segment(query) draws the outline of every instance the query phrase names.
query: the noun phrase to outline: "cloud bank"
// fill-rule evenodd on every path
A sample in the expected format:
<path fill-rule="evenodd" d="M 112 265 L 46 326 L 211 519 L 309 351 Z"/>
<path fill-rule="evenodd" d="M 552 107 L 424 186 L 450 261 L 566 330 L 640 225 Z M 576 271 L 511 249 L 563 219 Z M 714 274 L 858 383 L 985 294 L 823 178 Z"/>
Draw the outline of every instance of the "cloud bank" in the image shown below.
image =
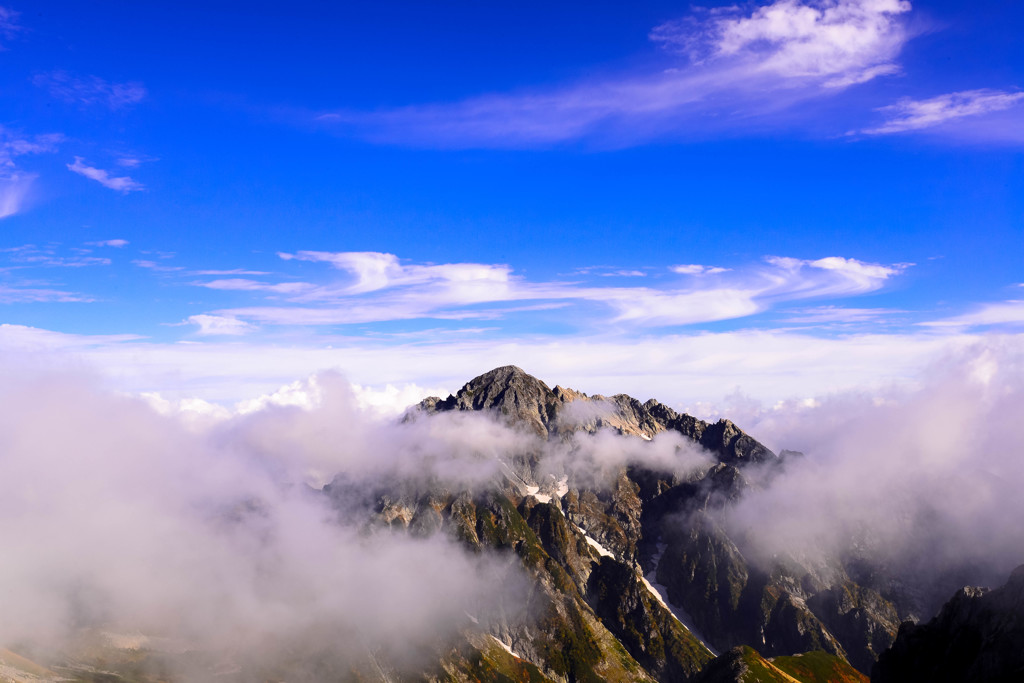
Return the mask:
<path fill-rule="evenodd" d="M 400 657 L 468 625 L 467 613 L 483 617 L 502 600 L 514 598 L 522 585 L 507 559 L 472 557 L 441 536 L 419 539 L 387 533 L 369 535 L 361 525 L 340 524 L 323 497 L 300 483 L 314 472 L 348 471 L 368 477 L 401 465 L 407 456 L 423 464 L 433 454 L 454 452 L 447 460 L 487 461 L 474 444 L 494 448 L 504 440 L 472 430 L 416 431 L 417 453 L 401 428 L 383 426 L 358 410 L 348 385 L 335 377 L 321 378 L 319 402 L 313 410 L 277 405 L 205 429 L 189 429 L 175 418 L 160 415 L 142 400 L 117 396 L 99 388 L 94 380 L 73 372 L 23 372 L 8 368 L 0 397 L 0 540 L 6 559 L 0 571 L 0 584 L 19 588 L 5 597 L 0 643 L 39 643 L 53 647 L 88 630 L 156 637 L 165 647 L 217 653 L 243 665 L 273 666 L 277 657 L 328 652 L 346 662 L 376 651 Z"/>
<path fill-rule="evenodd" d="M 1020 458 L 1024 432 L 1019 416 L 1024 408 L 1024 355 L 1013 341 L 989 339 L 938 360 L 923 372 L 923 380 L 918 389 L 838 393 L 810 403 L 789 403 L 747 418 L 747 430 L 774 446 L 798 449 L 806 454 L 767 487 L 749 493 L 733 508 L 722 512 L 726 527 L 748 538 L 748 549 L 762 559 L 789 555 L 813 562 L 827 557 L 868 558 L 909 586 L 920 585 L 933 589 L 918 597 L 923 606 L 934 609 L 963 583 L 993 585 L 1024 560 L 1024 531 L 1019 524 L 1024 504 L 1017 492 L 1024 486 L 1024 460 Z"/>

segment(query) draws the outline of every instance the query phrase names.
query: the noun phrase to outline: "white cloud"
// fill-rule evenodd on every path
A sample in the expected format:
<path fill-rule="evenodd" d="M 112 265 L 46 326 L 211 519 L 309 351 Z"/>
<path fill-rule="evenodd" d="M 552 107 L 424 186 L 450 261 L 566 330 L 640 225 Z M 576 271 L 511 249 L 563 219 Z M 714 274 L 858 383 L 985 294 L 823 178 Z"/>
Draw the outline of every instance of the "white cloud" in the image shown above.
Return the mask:
<path fill-rule="evenodd" d="M 15 286 L 0 284 L 0 303 L 7 304 L 11 303 L 72 302 L 90 302 L 94 300 L 92 297 L 79 293 L 56 289 L 34 286 Z"/>
<path fill-rule="evenodd" d="M 463 291 L 471 287 L 479 287 L 495 291 L 500 289 L 511 280 L 511 268 L 507 266 L 474 263 L 432 264 L 402 264 L 395 254 L 375 252 L 337 252 L 301 251 L 294 254 L 280 253 L 280 257 L 286 260 L 298 260 L 329 263 L 335 268 L 349 273 L 357 279 L 343 290 L 345 294 L 358 294 L 393 287 L 404 287 L 413 285 L 449 283 Z"/>
<path fill-rule="evenodd" d="M 749 289 L 718 288 L 700 291 L 677 292 L 635 288 L 595 290 L 590 291 L 591 298 L 610 305 L 618 312 L 613 321 L 641 324 L 646 326 L 677 325 L 732 319 L 752 315 L 761 311 L 763 307 L 755 300 L 759 292 Z"/>
<path fill-rule="evenodd" d="M 109 240 L 105 240 L 92 242 L 88 242 L 86 245 L 98 247 L 107 247 L 122 248 L 130 243 L 126 240 L 122 239 L 111 239 Z"/>
<path fill-rule="evenodd" d="M 721 273 L 729 271 L 730 269 L 719 267 L 715 267 L 696 264 L 689 264 L 687 265 L 680 265 L 670 266 L 669 270 L 678 274 L 689 275 L 708 275 Z"/>
<path fill-rule="evenodd" d="M 229 279 L 221 279 L 205 282 L 195 283 L 195 285 L 217 290 L 238 291 L 260 291 L 284 294 L 298 294 L 313 289 L 315 285 L 303 282 L 268 283 L 240 278 L 231 278 Z"/>
<path fill-rule="evenodd" d="M 326 263 L 347 273 L 352 280 L 317 286 L 306 283 L 273 284 L 240 278 L 201 283 L 208 288 L 280 295 L 273 306 L 249 306 L 217 310 L 213 314 L 280 325 L 332 325 L 429 318 L 454 320 L 498 318 L 513 312 L 594 302 L 605 306 L 614 314 L 611 322 L 645 326 L 681 325 L 736 318 L 764 311 L 777 302 L 827 296 L 840 297 L 876 291 L 909 264 L 881 265 L 840 257 L 811 260 L 771 257 L 762 265 L 740 271 L 708 266 L 678 266 L 672 269 L 679 273 L 723 276 L 713 282 L 700 281 L 683 286 L 651 287 L 601 286 L 562 282 L 530 282 L 514 274 L 510 266 L 473 263 L 435 264 L 405 264 L 392 254 L 369 252 L 302 252 L 280 255 L 284 259 Z M 606 323 L 608 319 L 590 313 L 592 321 Z M 585 316 L 575 316 L 581 324 L 587 324 Z"/>
<path fill-rule="evenodd" d="M 7 353 L 22 354 L 33 352 L 65 352 L 72 353 L 107 348 L 115 349 L 120 344 L 143 339 L 138 335 L 80 335 L 63 333 L 39 328 L 4 323 L 0 325 L 0 345 Z"/>
<path fill-rule="evenodd" d="M 32 186 L 38 174 L 25 172 L 17 167 L 16 158 L 23 155 L 50 153 L 56 151 L 58 145 L 63 139 L 63 135 L 53 134 L 27 136 L 0 126 L 0 219 L 22 212 L 27 206 Z M 0 24 L 4 18 L 0 16 Z"/>
<path fill-rule="evenodd" d="M 144 190 L 145 186 L 127 176 L 112 176 L 105 170 L 87 165 L 81 157 L 76 156 L 73 163 L 67 164 L 67 168 L 73 172 L 93 180 L 110 189 L 124 193 Z"/>
<path fill-rule="evenodd" d="M 193 275 L 226 276 L 224 275 L 256 275 L 260 276 L 265 275 L 270 275 L 271 273 L 264 271 L 251 270 L 240 268 L 235 269 L 207 270 L 202 270 L 192 271 Z"/>
<path fill-rule="evenodd" d="M 802 309 L 794 311 L 785 317 L 782 322 L 792 324 L 828 324 L 835 323 L 842 324 L 872 322 L 880 320 L 906 311 L 876 308 L 871 309 L 863 308 L 848 308 L 833 306 L 823 306 L 821 307 Z"/>
<path fill-rule="evenodd" d="M 841 392 L 801 406 L 793 402 L 763 413 L 746 428 L 775 448 L 794 448 L 806 454 L 797 467 L 788 467 L 771 485 L 752 492 L 724 516 L 767 557 L 778 552 L 811 560 L 849 550 L 851 539 L 857 539 L 857 554 L 883 561 L 879 563 L 924 587 L 937 578 L 943 582 L 935 594 L 916 597 L 938 600 L 937 608 L 963 582 L 986 583 L 989 577 L 966 579 L 957 569 L 989 569 L 1003 575 L 1020 562 L 1022 499 L 1016 492 L 1024 485 L 1024 466 L 1013 450 L 1024 438 L 1024 380 L 1021 336 L 991 337 L 937 358 L 922 369 L 916 387 L 898 386 L 867 392 Z"/>
<path fill-rule="evenodd" d="M 33 183 L 37 177 L 35 174 L 21 173 L 12 173 L 0 178 L 0 219 L 22 212 L 27 205 Z"/>
<path fill-rule="evenodd" d="M 757 331 L 641 336 L 577 335 L 569 337 L 533 337 L 517 341 L 453 334 L 438 340 L 411 339 L 400 343 L 322 336 L 316 341 L 263 343 L 256 337 L 225 342 L 161 343 L 130 337 L 71 335 L 15 325 L 0 325 L 0 351 L 9 356 L 28 351 L 62 350 L 102 371 L 116 388 L 133 393 L 157 391 L 170 400 L 197 398 L 226 405 L 277 391 L 282 386 L 325 369 L 337 369 L 358 385 L 384 391 L 386 385 L 441 388 L 452 393 L 471 377 L 501 365 L 517 364 L 550 384 L 560 384 L 591 393 L 629 393 L 641 400 L 654 397 L 677 407 L 718 400 L 738 388 L 752 398 L 770 405 L 782 399 L 822 396 L 837 390 L 914 382 L 921 369 L 933 359 L 984 340 L 1004 340 L 1005 345 L 1024 344 L 1024 335 L 986 336 L 928 330 L 910 334 L 849 334 L 825 338 L 800 332 Z"/>
<path fill-rule="evenodd" d="M 185 321 L 199 327 L 197 334 L 211 336 L 235 336 L 247 334 L 257 328 L 247 322 L 230 317 L 203 314 L 189 316 Z"/>
<path fill-rule="evenodd" d="M 0 6 L 0 36 L 9 39 L 11 38 L 23 29 L 18 22 L 19 13 L 6 7 Z M 5 49 L 1 45 L 0 50 Z"/>
<path fill-rule="evenodd" d="M 5 254 L 8 260 L 23 267 L 62 267 L 77 268 L 93 266 L 105 266 L 111 264 L 111 259 L 104 257 L 88 256 L 89 250 L 72 250 L 80 252 L 73 256 L 63 256 L 58 253 L 58 245 L 47 245 L 42 247 L 32 244 L 15 247 L 0 248 L 0 254 Z"/>
<path fill-rule="evenodd" d="M 137 259 L 132 261 L 132 264 L 138 267 L 157 272 L 175 272 L 185 270 L 183 266 L 167 266 L 151 260 L 145 259 Z"/>
<path fill-rule="evenodd" d="M 598 273 L 601 277 L 646 277 L 647 273 L 639 270 L 613 270 L 611 271 Z"/>
<path fill-rule="evenodd" d="M 758 70 L 789 78 L 826 78 L 824 85 L 832 87 L 857 83 L 899 70 L 891 61 L 897 56 L 908 37 L 899 16 L 910 11 L 911 4 L 903 0 L 827 0 L 811 3 L 794 0 L 779 0 L 769 5 L 759 7 L 751 15 L 716 18 L 706 30 L 713 38 L 713 56 L 752 59 Z"/>
<path fill-rule="evenodd" d="M 506 560 L 477 557 L 440 534 L 428 539 L 386 534 L 368 539 L 362 528 L 363 515 L 348 521 L 322 496 L 310 495 L 300 483 L 311 475 L 344 473 L 372 488 L 391 474 L 437 476 L 451 482 L 472 481 L 470 469 L 496 468 L 494 457 L 522 444 L 516 434 L 481 416 L 396 425 L 377 421 L 359 409 L 346 382 L 329 374 L 317 378 L 321 396 L 313 410 L 275 406 L 202 429 L 188 429 L 174 413 L 182 402 L 127 398 L 99 388 L 99 382 L 74 371 L 26 370 L 5 362 L 0 390 L 0 434 L 5 446 L 0 468 L 0 544 L 6 551 L 0 581 L 19 590 L 5 599 L 0 641 L 62 652 L 77 629 L 110 630 L 164 638 L 185 652 L 198 649 L 290 672 L 309 681 L 324 678 L 307 660 L 320 664 L 332 652 L 341 671 L 369 653 L 408 664 L 419 650 L 470 625 L 471 613 L 484 625 L 501 602 L 519 603 L 527 584 Z M 208 677 L 178 670 L 170 676 L 187 680 Z M 172 415 L 163 415 L 149 407 L 155 402 Z"/>
<path fill-rule="evenodd" d="M 936 328 L 967 328 L 985 326 L 1017 326 L 1024 325 L 1024 300 L 1009 300 L 1001 302 L 988 303 L 969 313 L 940 320 L 927 322 L 921 325 Z"/>
<path fill-rule="evenodd" d="M 909 263 L 886 265 L 868 263 L 853 259 L 834 256 L 813 260 L 805 260 L 786 257 L 770 257 L 767 261 L 790 275 L 804 273 L 808 275 L 804 278 L 798 278 L 800 282 L 796 285 L 797 289 L 810 289 L 815 297 L 829 294 L 848 295 L 863 293 L 877 290 L 888 280 L 914 264 Z M 792 283 L 787 282 L 782 285 L 783 291 L 792 289 Z M 820 277 L 827 274 L 825 280 Z"/>
<path fill-rule="evenodd" d="M 984 89 L 950 93 L 923 100 L 904 99 L 893 105 L 884 107 L 878 110 L 889 116 L 888 120 L 880 126 L 859 131 L 864 134 L 873 135 L 899 133 L 936 127 L 951 122 L 971 117 L 976 117 L 1017 107 L 1024 101 L 1024 92 L 1014 92 Z M 1024 126 L 1024 119 L 1018 121 L 1018 125 Z"/>
<path fill-rule="evenodd" d="M 64 71 L 57 70 L 53 72 L 38 74 L 33 78 L 33 83 L 37 86 L 45 89 L 53 96 L 64 101 L 89 106 L 100 104 L 113 110 L 121 109 L 136 104 L 144 99 L 147 94 L 145 87 L 139 82 L 112 83 L 96 76 L 77 77 Z"/>
<path fill-rule="evenodd" d="M 59 144 L 64 140 L 64 136 L 60 134 L 25 135 L 2 126 L 0 126 L 0 172 L 11 173 L 15 168 L 15 158 L 23 155 L 50 153 L 55 152 Z"/>

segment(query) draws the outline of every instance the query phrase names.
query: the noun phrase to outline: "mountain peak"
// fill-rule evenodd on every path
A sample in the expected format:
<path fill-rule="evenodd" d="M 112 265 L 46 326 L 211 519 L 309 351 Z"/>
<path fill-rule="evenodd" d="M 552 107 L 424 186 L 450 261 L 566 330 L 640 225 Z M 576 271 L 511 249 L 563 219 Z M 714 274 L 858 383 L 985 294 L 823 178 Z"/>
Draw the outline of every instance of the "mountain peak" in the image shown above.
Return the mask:
<path fill-rule="evenodd" d="M 465 386 L 481 386 L 493 384 L 501 384 L 506 385 L 512 382 L 518 381 L 527 382 L 535 382 L 545 386 L 542 382 L 519 367 L 515 365 L 505 365 L 493 369 L 476 377 L 468 382 Z"/>
<path fill-rule="evenodd" d="M 551 389 L 543 382 L 513 364 L 496 368 L 469 381 L 456 394 L 436 403 L 436 410 L 496 410 L 515 422 L 523 424 L 540 435 L 545 437 L 549 432 L 549 426 L 554 418 L 558 401 Z"/>

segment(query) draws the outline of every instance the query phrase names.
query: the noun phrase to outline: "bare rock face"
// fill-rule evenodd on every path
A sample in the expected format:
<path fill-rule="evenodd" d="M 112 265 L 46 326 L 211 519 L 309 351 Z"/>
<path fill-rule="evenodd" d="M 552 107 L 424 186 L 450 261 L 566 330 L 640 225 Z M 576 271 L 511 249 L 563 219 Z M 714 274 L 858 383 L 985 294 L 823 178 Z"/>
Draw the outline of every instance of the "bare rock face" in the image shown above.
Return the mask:
<path fill-rule="evenodd" d="M 1024 680 L 1024 564 L 1013 571 L 1006 585 L 991 591 L 980 588 L 966 587 L 957 592 L 934 619 L 924 625 L 903 624 L 892 647 L 881 655 L 872 672 L 872 681 L 876 683 L 902 682 L 961 683 L 1010 683 Z"/>
<path fill-rule="evenodd" d="M 807 601 L 810 608 L 833 634 L 845 644 L 849 661 L 860 670 L 869 671 L 878 657 L 893 641 L 899 627 L 899 616 L 895 607 L 875 590 L 858 585 L 851 581 L 845 581 L 833 587 L 819 592 Z"/>
<path fill-rule="evenodd" d="M 431 397 L 420 404 L 429 410 L 440 412 L 453 410 L 470 411 L 494 410 L 498 412 L 511 423 L 525 427 L 545 437 L 549 435 L 549 428 L 553 423 L 559 402 L 554 393 L 546 384 L 515 366 L 510 365 L 497 368 L 475 378 L 462 387 L 457 394 L 442 400 Z"/>

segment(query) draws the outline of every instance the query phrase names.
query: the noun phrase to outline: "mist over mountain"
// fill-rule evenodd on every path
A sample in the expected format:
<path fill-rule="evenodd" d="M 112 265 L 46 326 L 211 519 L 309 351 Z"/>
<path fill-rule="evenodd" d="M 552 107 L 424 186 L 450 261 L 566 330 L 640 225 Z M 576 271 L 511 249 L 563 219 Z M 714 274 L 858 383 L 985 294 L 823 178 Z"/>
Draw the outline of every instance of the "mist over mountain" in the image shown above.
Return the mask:
<path fill-rule="evenodd" d="M 427 398 L 395 421 L 361 409 L 348 382 L 330 372 L 314 378 L 316 400 L 310 408 L 268 404 L 255 412 L 200 424 L 157 412 L 145 401 L 112 393 L 82 372 L 11 371 L 0 393 L 0 540 L 4 551 L 0 675 L 9 680 L 324 680 L 866 680 L 881 655 L 885 663 L 932 633 L 900 624 L 951 613 L 942 604 L 964 585 L 999 586 L 1024 557 L 1017 490 L 1024 478 L 1015 450 L 1022 441 L 1019 353 L 993 346 L 948 359 L 914 391 L 871 396 L 833 396 L 808 406 L 752 415 L 750 433 L 728 419 L 706 422 L 653 400 L 595 395 L 548 384 L 511 365 L 475 377 L 452 396 Z M 755 437 L 762 429 L 777 453 Z"/>

